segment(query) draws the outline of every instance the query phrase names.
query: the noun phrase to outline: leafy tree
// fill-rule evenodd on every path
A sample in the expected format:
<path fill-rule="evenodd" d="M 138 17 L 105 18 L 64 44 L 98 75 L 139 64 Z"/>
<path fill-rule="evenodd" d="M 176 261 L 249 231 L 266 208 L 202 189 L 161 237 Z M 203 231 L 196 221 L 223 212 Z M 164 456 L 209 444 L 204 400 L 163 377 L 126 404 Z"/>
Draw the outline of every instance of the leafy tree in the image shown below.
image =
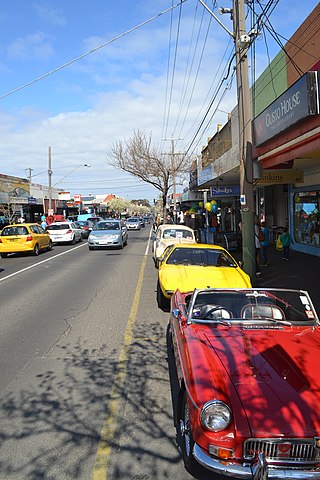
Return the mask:
<path fill-rule="evenodd" d="M 110 151 L 110 158 L 108 163 L 117 168 L 127 172 L 145 182 L 152 185 L 161 192 L 163 213 L 164 219 L 166 214 L 166 207 L 168 192 L 178 177 L 190 171 L 191 161 L 190 157 L 183 155 L 163 155 L 157 147 L 152 144 L 151 135 L 147 136 L 143 131 L 136 130 L 131 138 L 114 143 Z"/>

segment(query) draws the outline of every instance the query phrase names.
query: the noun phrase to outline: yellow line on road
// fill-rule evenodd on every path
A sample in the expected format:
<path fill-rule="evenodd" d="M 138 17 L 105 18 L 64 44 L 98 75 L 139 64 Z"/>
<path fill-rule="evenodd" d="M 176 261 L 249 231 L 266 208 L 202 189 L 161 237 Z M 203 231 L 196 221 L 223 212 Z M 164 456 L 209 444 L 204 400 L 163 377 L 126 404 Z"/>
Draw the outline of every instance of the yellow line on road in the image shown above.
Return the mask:
<path fill-rule="evenodd" d="M 132 342 L 133 330 L 136 318 L 142 286 L 147 257 L 145 253 L 143 260 L 133 302 L 119 355 L 117 370 L 114 380 L 108 405 L 108 413 L 101 430 L 99 443 L 92 474 L 92 480 L 106 480 L 110 455 L 112 447 L 112 443 L 116 429 L 121 400 L 123 398 L 122 394 L 124 387 L 126 375 L 128 352 Z"/>

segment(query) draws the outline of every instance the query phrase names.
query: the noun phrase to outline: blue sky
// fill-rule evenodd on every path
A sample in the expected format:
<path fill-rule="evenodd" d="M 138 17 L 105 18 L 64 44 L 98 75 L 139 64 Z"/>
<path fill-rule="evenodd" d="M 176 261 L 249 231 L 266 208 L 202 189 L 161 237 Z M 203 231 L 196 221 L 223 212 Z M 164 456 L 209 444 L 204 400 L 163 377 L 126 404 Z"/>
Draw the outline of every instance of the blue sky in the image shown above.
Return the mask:
<path fill-rule="evenodd" d="M 73 193 L 113 193 L 126 198 L 157 198 L 158 191 L 118 170 L 113 170 L 107 162 L 108 152 L 114 142 L 131 137 L 135 129 L 144 130 L 165 151 L 170 151 L 171 144 L 162 138 L 179 138 L 174 147 L 179 151 L 186 151 L 195 137 L 190 153 L 199 154 L 208 137 L 215 132 L 217 124 L 227 121 L 226 113 L 235 106 L 235 81 L 224 84 L 212 109 L 219 108 L 214 116 L 210 115 L 196 136 L 197 131 L 211 100 L 216 91 L 234 48 L 228 35 L 196 0 L 188 0 L 166 13 L 159 14 L 180 2 L 169 0 L 92 0 L 88 2 L 72 0 L 12 0 L 1 4 L 0 16 L 0 98 L 0 148 L 0 173 L 26 177 L 26 169 L 32 168 L 33 182 L 47 184 L 48 148 L 50 144 L 52 153 L 53 184 Z M 318 3 L 314 0 L 280 0 L 269 19 L 277 32 L 288 39 Z M 207 0 L 207 4 L 231 31 L 232 25 L 229 15 L 219 16 L 218 7 L 231 7 L 231 0 Z M 258 74 L 267 66 L 268 60 L 266 45 L 261 37 L 256 43 L 257 68 Z M 6 96 L 10 92 L 107 43 L 104 47 L 26 87 Z M 280 48 L 269 35 L 268 48 L 271 60 Z M 85 164 L 91 164 L 91 169 L 81 168 Z M 262 9 L 256 4 L 256 12 Z"/>

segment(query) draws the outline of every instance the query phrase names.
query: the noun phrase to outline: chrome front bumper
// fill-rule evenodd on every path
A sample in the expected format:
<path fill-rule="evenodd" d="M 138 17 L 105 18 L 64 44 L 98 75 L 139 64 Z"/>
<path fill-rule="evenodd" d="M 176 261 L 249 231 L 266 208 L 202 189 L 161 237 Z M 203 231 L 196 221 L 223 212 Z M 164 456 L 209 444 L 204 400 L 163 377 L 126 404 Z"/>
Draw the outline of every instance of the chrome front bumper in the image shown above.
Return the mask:
<path fill-rule="evenodd" d="M 199 445 L 194 444 L 193 454 L 197 462 L 205 468 L 210 470 L 216 473 L 237 479 L 261 480 L 272 479 L 283 480 L 287 479 L 296 480 L 320 480 L 320 469 L 316 468 L 309 470 L 277 468 L 277 469 L 268 468 L 263 460 L 262 456 L 259 456 L 258 462 L 254 466 L 249 466 L 223 461 L 223 462 L 213 458 L 204 451 Z"/>

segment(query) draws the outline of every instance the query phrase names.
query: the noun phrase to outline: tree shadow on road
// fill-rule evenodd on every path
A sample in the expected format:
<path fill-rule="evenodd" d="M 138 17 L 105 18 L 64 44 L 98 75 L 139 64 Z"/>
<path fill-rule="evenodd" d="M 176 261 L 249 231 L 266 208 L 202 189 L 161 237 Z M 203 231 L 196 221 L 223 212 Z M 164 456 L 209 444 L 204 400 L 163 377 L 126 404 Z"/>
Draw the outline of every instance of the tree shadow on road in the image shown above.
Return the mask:
<path fill-rule="evenodd" d="M 173 465 L 182 470 L 182 478 L 189 478 L 181 465 L 174 432 L 170 396 L 170 384 L 167 365 L 165 331 L 159 323 L 149 324 L 136 327 L 134 338 L 128 352 L 125 382 L 117 384 L 118 360 L 115 355 L 105 354 L 109 349 L 90 350 L 69 345 L 59 349 L 54 358 L 34 357 L 31 384 L 20 389 L 14 381 L 0 401 L 0 480 L 57 480 L 90 479 L 100 438 L 101 427 L 110 413 L 108 410 L 111 390 L 116 389 L 121 407 L 116 424 L 116 432 L 110 443 L 112 451 L 108 467 L 108 478 L 146 480 L 171 478 Z"/>

